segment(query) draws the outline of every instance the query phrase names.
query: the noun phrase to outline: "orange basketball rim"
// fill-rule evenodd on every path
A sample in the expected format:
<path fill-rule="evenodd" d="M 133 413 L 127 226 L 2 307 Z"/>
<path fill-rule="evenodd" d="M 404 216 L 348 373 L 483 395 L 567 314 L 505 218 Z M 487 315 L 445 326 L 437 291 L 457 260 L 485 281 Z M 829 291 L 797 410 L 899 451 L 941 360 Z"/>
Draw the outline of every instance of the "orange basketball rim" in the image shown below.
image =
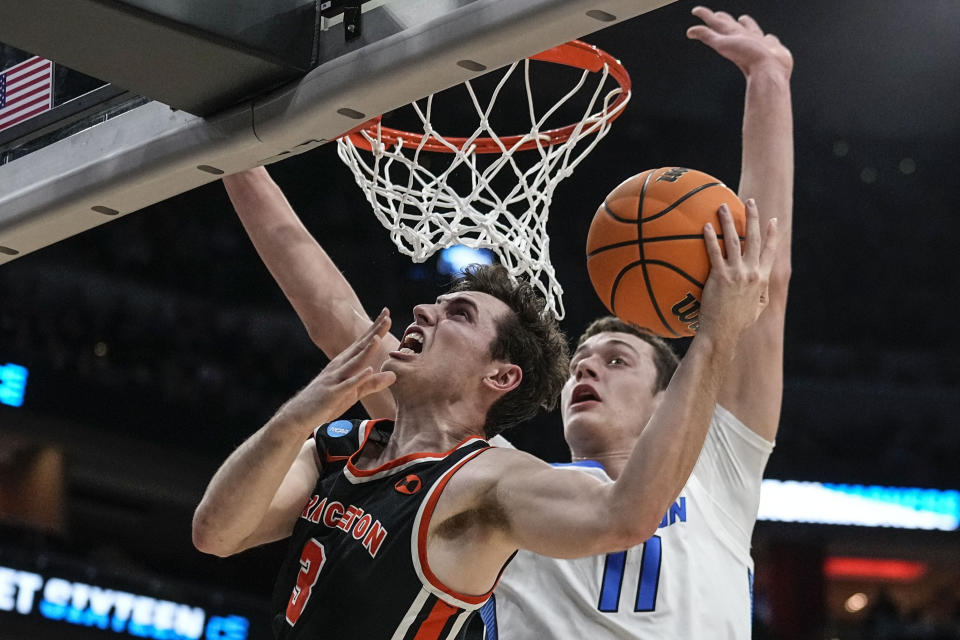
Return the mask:
<path fill-rule="evenodd" d="M 599 74 L 605 67 L 621 88 L 620 94 L 608 108 L 612 115 L 607 120 L 611 122 L 623 113 L 622 107 L 630 98 L 632 86 L 629 74 L 620 61 L 597 47 L 578 40 L 573 40 L 530 57 L 534 60 L 559 64 Z M 521 143 L 529 134 L 501 136 L 497 139 L 489 137 L 468 138 L 464 137 L 442 137 L 453 147 L 460 149 L 469 141 L 473 146 L 472 151 L 480 154 L 502 153 L 505 147 L 513 151 L 524 151 L 540 146 L 551 146 L 565 142 L 582 123 L 575 123 L 567 126 L 541 132 L 538 136 Z M 424 142 L 425 135 L 381 126 L 382 115 L 369 120 L 347 134 L 353 144 L 368 151 L 372 150 L 370 139 L 360 132 L 365 131 L 371 137 L 391 146 L 399 144 L 410 149 L 421 149 L 434 152 L 451 153 L 451 147 L 429 139 Z"/>

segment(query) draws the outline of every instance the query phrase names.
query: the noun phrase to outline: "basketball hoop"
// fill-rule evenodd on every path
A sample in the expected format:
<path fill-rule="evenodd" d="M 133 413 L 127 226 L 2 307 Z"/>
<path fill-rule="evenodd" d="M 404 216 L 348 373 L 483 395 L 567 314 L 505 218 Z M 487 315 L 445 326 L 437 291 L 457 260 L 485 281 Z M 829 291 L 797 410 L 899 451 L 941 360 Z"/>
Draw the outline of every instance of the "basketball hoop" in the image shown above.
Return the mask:
<path fill-rule="evenodd" d="M 546 223 L 554 189 L 603 138 L 630 98 L 630 77 L 621 63 L 597 47 L 575 40 L 508 66 L 496 85 L 486 107 L 482 106 L 470 80 L 463 83 L 480 124 L 469 137 L 448 137 L 433 129 L 434 94 L 410 105 L 423 127 L 422 134 L 384 127 L 381 116 L 373 119 L 338 140 L 338 155 L 353 173 L 378 218 L 399 250 L 417 262 L 425 261 L 438 250 L 456 244 L 494 250 L 513 278 L 523 275 L 545 296 L 545 310 L 563 319 L 562 291 L 549 257 L 549 240 Z M 521 64 L 530 129 L 527 133 L 505 136 L 495 134 L 490 115 L 506 83 Z M 540 116 L 536 113 L 531 82 L 532 61 L 552 63 L 580 70 L 579 81 Z M 578 122 L 549 130 L 548 120 L 582 93 L 590 94 Z M 582 91 L 591 75 L 600 80 L 594 90 Z"/>

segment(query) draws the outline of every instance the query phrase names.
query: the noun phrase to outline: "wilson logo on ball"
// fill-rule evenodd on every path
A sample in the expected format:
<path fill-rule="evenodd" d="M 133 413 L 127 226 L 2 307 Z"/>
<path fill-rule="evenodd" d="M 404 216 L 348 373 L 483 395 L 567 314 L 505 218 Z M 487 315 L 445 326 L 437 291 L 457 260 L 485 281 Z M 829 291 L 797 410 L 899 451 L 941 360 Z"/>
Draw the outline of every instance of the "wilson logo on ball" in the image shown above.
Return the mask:
<path fill-rule="evenodd" d="M 698 320 L 700 307 L 700 302 L 692 293 L 688 292 L 684 298 L 671 307 L 671 312 L 681 323 L 686 324 L 689 329 L 694 332 L 699 328 L 699 324 Z"/>
<path fill-rule="evenodd" d="M 657 181 L 663 181 L 676 182 L 683 174 L 688 172 L 690 170 L 683 168 L 671 168 L 658 178 Z"/>

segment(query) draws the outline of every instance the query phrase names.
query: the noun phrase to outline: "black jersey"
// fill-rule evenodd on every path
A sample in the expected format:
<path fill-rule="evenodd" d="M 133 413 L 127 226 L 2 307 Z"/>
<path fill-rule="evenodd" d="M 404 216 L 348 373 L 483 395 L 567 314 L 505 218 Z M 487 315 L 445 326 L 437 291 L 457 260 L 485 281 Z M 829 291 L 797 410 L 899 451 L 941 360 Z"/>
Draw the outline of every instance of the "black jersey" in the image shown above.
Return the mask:
<path fill-rule="evenodd" d="M 461 637 L 469 617 L 488 600 L 490 593 L 478 596 L 461 595 L 444 586 L 432 573 L 426 560 L 426 532 L 437 501 L 449 478 L 469 460 L 490 448 L 480 437 L 468 438 L 446 453 L 412 453 L 370 470 L 355 467 L 358 451 L 370 441 L 387 442 L 394 424 L 389 421 L 340 420 L 318 427 L 313 435 L 324 470 L 294 529 L 288 553 L 277 580 L 274 596 L 274 628 L 278 639 L 397 640 L 451 640 Z"/>

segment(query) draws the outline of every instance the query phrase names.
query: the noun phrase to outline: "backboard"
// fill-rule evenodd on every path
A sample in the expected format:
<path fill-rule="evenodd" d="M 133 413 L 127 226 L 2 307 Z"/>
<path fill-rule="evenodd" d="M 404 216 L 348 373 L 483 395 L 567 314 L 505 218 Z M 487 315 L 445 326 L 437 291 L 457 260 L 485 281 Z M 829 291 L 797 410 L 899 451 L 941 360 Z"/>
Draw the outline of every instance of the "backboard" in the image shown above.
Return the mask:
<path fill-rule="evenodd" d="M 286 61 L 248 42 L 223 44 L 223 34 L 195 38 L 197 27 L 183 28 L 172 16 L 150 17 L 151 0 L 131 0 L 122 12 L 72 30 L 87 39 L 133 47 L 134 36 L 150 42 L 147 60 L 132 61 L 144 51 L 131 51 L 129 66 L 115 64 L 116 51 L 91 56 L 89 47 L 63 47 L 64 33 L 53 29 L 48 39 L 41 14 L 62 11 L 63 4 L 52 0 L 31 2 L 31 18 L 17 21 L 23 6 L 0 6 L 0 40 L 112 83 L 98 89 L 112 94 L 81 121 L 71 120 L 74 132 L 0 165 L 0 264 L 226 175 L 304 152 L 330 141 L 376 116 L 499 67 L 670 3 L 666 0 L 378 0 L 347 4 L 353 13 L 330 15 L 329 3 L 275 0 L 288 24 L 291 10 L 304 19 L 304 4 L 316 8 L 316 31 L 303 56 Z M 211 74 L 230 78 L 234 68 L 242 68 L 242 88 L 223 87 L 203 101 L 184 99 L 183 89 L 194 86 L 198 96 L 208 90 Z M 186 59 L 214 60 L 215 65 L 201 73 L 183 67 L 174 88 L 163 76 Z M 74 23 L 112 3 L 85 0 L 89 10 L 72 16 Z M 117 32 L 94 37 L 87 30 L 112 28 Z M 295 23 L 296 38 L 306 37 L 299 21 Z M 165 4 L 181 10 L 187 0 Z M 347 24 L 361 27 L 350 32 Z"/>

